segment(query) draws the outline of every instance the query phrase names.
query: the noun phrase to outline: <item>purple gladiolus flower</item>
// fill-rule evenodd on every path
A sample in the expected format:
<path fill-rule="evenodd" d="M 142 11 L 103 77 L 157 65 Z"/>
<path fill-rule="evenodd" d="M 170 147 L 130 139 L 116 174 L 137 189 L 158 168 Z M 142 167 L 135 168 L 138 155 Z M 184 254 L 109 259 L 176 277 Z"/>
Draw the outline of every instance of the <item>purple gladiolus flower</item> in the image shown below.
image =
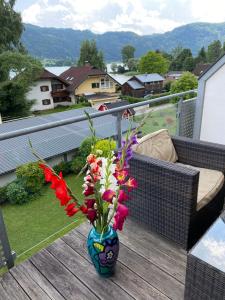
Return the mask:
<path fill-rule="evenodd" d="M 137 137 L 136 135 L 132 136 L 131 139 L 132 145 L 137 144 L 138 144 Z"/>

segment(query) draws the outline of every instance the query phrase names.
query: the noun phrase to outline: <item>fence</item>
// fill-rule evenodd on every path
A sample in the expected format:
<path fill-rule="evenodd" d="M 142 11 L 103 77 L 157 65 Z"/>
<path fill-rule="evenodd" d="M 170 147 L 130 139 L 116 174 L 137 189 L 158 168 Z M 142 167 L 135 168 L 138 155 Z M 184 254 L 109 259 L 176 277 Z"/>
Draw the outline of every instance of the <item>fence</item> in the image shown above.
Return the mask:
<path fill-rule="evenodd" d="M 183 98 L 187 95 L 196 93 L 195 89 L 186 92 L 170 95 L 140 102 L 102 112 L 96 112 L 89 115 L 93 119 L 107 115 L 116 115 L 115 121 L 116 123 L 116 135 L 118 147 L 121 147 L 122 133 L 122 115 L 125 109 L 134 109 L 141 106 L 149 108 L 146 110 L 151 110 L 150 116 L 143 130 L 143 134 L 159 129 L 161 127 L 168 127 L 171 132 L 183 136 L 192 137 L 193 131 L 193 126 L 195 107 L 195 98 L 184 101 Z M 0 134 L 0 141 L 45 130 L 82 121 L 87 121 L 87 115 L 81 115 L 83 116 L 74 117 L 58 121 L 50 122 L 45 124 L 17 130 Z M 0 212 L 0 265 L 7 264 L 8 268 L 12 267 L 15 256 L 15 253 L 11 251 L 1 211 Z M 166 103 L 174 97 L 178 97 L 180 99 L 178 104 L 170 105 L 172 104 L 159 108 L 152 108 L 153 104 L 161 103 L 165 101 Z M 138 122 L 139 120 L 143 119 L 143 114 L 135 117 L 134 121 Z M 25 252 L 30 251 L 27 248 Z M 47 239 L 45 237 L 42 241 Z M 35 244 L 31 247 L 34 248 Z"/>

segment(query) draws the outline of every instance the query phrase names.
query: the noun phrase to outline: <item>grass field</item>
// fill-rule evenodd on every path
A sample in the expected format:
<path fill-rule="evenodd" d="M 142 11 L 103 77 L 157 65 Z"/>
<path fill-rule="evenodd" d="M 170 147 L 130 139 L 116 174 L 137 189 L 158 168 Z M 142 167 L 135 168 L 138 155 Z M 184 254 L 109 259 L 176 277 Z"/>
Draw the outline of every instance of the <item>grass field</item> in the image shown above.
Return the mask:
<path fill-rule="evenodd" d="M 57 238 L 63 235 L 80 224 L 84 219 L 81 215 L 70 218 L 64 213 L 64 207 L 60 206 L 59 201 L 55 198 L 54 191 L 49 188 L 49 186 L 44 186 L 41 196 L 24 205 L 15 205 L 7 204 L 1 205 L 1 209 L 2 209 L 10 241 L 11 247 L 18 255 L 17 263 L 25 259 L 51 243 Z M 82 197 L 82 190 L 83 178 L 79 176 L 76 180 L 76 175 L 71 175 L 66 177 L 66 180 L 68 184 L 74 191 L 78 197 Z M 32 251 L 24 252 L 31 248 Z M 46 239 L 47 241 L 41 242 Z"/>
<path fill-rule="evenodd" d="M 176 130 L 176 106 L 162 109 L 156 109 L 155 112 L 153 107 L 152 111 L 145 121 L 145 125 L 142 128 L 142 132 L 144 135 L 158 130 L 163 128 L 167 128 L 169 130 L 170 134 L 175 134 Z M 135 122 L 139 122 L 143 120 L 144 115 L 140 115 L 135 117 Z"/>

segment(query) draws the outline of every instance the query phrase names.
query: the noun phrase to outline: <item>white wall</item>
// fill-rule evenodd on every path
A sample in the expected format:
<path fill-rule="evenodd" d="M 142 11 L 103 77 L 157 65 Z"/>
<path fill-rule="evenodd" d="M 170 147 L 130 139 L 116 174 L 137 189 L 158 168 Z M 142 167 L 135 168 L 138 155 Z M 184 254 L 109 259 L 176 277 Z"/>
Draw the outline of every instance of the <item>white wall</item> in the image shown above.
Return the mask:
<path fill-rule="evenodd" d="M 39 110 L 43 110 L 47 109 L 54 108 L 53 99 L 51 95 L 51 89 L 52 91 L 51 84 L 51 80 L 39 80 L 30 88 L 32 89 L 28 92 L 27 97 L 28 100 L 32 100 L 36 99 L 37 100 L 35 104 L 32 106 L 31 110 L 34 111 Z M 42 100 L 44 100 L 45 99 L 50 99 L 51 102 L 50 105 L 42 105 Z M 40 88 L 42 86 L 48 86 L 50 91 L 42 92 Z"/>
<path fill-rule="evenodd" d="M 204 99 L 202 121 L 200 136 L 200 139 L 206 141 L 218 143 L 225 144 L 225 65 L 224 65 L 206 81 Z"/>

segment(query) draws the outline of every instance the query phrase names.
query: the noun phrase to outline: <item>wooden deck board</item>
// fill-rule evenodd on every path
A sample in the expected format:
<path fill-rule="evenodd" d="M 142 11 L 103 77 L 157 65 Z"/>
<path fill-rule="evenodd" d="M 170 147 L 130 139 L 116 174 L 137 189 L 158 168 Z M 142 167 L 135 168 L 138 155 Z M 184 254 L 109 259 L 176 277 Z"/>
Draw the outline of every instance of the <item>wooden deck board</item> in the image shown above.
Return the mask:
<path fill-rule="evenodd" d="M 184 251 L 160 237 L 148 231 L 142 226 L 128 219 L 123 232 L 118 234 L 121 242 L 119 257 L 115 275 L 110 278 L 101 278 L 96 273 L 88 255 L 86 247 L 86 237 L 90 227 L 87 223 L 83 224 L 79 227 L 36 254 L 28 260 L 13 268 L 0 279 L 0 300 L 26 300 L 30 299 L 39 300 L 62 300 L 105 299 L 121 299 L 125 300 L 134 299 L 141 299 L 146 300 L 151 299 L 162 300 L 166 299 L 181 300 L 183 299 L 186 262 L 186 255 Z"/>

